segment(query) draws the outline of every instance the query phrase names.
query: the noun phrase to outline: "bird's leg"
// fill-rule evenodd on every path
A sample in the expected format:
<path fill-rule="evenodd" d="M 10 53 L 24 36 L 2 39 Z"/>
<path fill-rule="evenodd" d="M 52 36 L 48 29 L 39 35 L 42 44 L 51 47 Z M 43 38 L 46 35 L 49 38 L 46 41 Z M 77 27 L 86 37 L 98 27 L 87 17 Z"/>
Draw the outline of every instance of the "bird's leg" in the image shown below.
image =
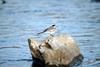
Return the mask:
<path fill-rule="evenodd" d="M 51 33 L 50 36 L 54 37 L 53 33 L 52 35 Z"/>

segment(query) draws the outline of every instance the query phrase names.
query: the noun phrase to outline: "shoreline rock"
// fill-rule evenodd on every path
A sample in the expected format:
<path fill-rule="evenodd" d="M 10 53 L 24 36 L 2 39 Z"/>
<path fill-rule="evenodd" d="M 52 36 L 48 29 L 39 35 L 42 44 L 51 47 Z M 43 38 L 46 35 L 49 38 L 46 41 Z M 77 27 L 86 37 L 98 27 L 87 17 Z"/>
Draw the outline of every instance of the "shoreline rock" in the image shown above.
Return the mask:
<path fill-rule="evenodd" d="M 45 66 L 49 66 L 48 67 L 53 65 L 54 66 L 59 66 L 57 67 L 61 66 L 65 66 L 72 67 L 72 65 L 76 64 L 76 62 L 75 64 L 76 60 L 82 62 L 83 58 L 82 53 L 81 55 L 80 50 L 79 48 L 75 42 L 72 38 L 72 37 L 69 36 L 69 35 L 61 34 L 63 35 L 51 36 L 47 37 L 44 41 L 43 39 L 43 42 L 39 42 L 34 39 L 30 38 L 29 40 L 28 38 L 29 47 L 34 61 L 34 59 L 40 59 L 43 64 L 45 64 Z"/>

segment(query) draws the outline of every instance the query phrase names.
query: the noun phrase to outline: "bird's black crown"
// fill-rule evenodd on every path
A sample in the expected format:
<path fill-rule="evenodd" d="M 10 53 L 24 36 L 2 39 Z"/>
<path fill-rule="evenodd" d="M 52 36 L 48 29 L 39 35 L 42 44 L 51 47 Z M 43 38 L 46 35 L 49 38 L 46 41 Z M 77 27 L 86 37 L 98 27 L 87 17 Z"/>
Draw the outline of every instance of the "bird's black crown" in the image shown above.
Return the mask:
<path fill-rule="evenodd" d="M 54 24 L 51 26 L 56 26 Z"/>

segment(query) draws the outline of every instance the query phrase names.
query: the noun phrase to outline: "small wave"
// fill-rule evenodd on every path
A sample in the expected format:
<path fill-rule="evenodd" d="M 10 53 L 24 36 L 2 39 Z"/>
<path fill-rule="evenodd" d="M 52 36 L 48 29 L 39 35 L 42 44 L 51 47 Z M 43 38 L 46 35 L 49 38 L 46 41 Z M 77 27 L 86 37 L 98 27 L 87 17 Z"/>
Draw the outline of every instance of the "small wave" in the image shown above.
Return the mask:
<path fill-rule="evenodd" d="M 5 60 L 8 61 L 32 61 L 32 59 L 19 59 L 17 60 Z"/>
<path fill-rule="evenodd" d="M 0 47 L 0 49 L 11 48 L 22 48 L 19 46 L 2 46 L 4 47 Z"/>
<path fill-rule="evenodd" d="M 0 64 L 3 64 L 7 62 L 5 62 L 0 62 Z"/>

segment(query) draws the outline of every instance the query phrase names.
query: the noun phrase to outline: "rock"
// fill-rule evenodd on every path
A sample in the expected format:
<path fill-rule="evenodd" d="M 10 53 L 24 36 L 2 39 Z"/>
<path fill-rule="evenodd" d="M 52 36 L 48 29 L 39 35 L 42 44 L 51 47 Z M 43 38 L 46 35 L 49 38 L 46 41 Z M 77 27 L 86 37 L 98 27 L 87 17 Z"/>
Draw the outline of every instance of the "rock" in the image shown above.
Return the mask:
<path fill-rule="evenodd" d="M 7 2 L 4 0 L 0 0 L 0 4 L 5 4 Z"/>
<path fill-rule="evenodd" d="M 65 66 L 69 66 L 73 65 L 73 61 L 74 62 L 77 60 L 82 62 L 83 56 L 81 55 L 79 47 L 77 46 L 75 42 L 72 38 L 73 37 L 71 37 L 67 35 L 66 35 L 62 34 L 64 35 L 50 36 L 46 38 L 46 39 L 41 42 L 36 41 L 36 40 L 31 38 L 29 39 L 28 40 L 29 46 L 33 59 L 33 60 L 37 58 L 38 59 L 39 59 L 45 64 L 50 66 L 51 65 L 59 66 L 64 65 Z"/>
<path fill-rule="evenodd" d="M 100 0 L 90 0 L 93 2 L 100 2 Z"/>

